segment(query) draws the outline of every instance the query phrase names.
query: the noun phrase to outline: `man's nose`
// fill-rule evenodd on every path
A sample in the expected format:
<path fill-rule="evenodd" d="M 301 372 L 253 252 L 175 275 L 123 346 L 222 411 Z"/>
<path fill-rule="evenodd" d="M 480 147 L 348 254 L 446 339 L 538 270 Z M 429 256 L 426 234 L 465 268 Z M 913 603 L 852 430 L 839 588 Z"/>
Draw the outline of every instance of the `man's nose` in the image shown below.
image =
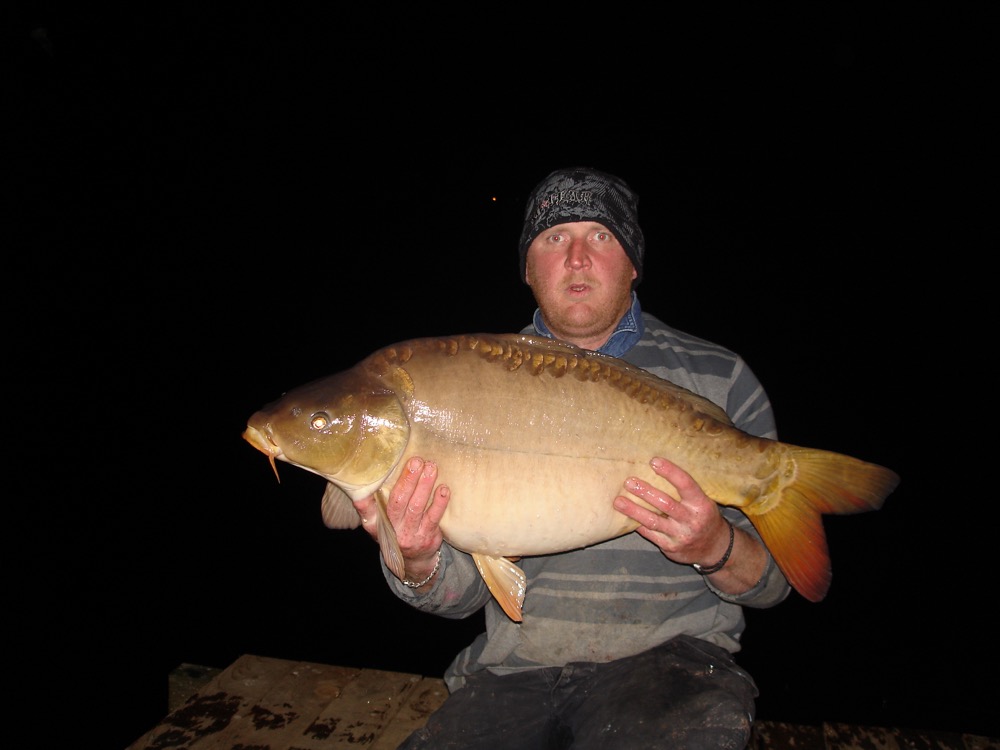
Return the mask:
<path fill-rule="evenodd" d="M 567 268 L 577 270 L 588 267 L 592 264 L 589 256 L 589 249 L 585 240 L 581 238 L 577 238 L 572 240 L 567 251 L 566 260 L 565 264 Z"/>

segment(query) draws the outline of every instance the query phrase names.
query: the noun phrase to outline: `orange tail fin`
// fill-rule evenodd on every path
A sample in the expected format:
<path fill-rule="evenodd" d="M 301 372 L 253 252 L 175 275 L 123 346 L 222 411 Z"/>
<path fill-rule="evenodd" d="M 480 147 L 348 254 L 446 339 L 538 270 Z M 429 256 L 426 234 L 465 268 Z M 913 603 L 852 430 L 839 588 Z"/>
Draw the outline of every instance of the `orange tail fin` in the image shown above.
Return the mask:
<path fill-rule="evenodd" d="M 826 596 L 832 577 L 831 564 L 821 514 L 849 514 L 878 509 L 901 480 L 896 473 L 884 467 L 834 452 L 790 446 L 795 470 L 794 481 L 781 490 L 781 497 L 760 515 L 755 514 L 752 505 L 744 509 L 791 586 L 809 601 L 818 602 Z"/>

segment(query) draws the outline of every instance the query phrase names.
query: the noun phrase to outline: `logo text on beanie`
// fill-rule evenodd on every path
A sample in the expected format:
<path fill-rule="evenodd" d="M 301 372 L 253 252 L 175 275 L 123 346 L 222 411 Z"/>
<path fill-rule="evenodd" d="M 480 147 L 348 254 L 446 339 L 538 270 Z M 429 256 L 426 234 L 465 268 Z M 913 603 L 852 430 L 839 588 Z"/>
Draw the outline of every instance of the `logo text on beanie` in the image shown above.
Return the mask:
<path fill-rule="evenodd" d="M 566 203 L 581 204 L 589 206 L 593 203 L 594 192 L 587 190 L 579 190 L 571 189 L 551 193 L 541 202 L 531 218 L 532 223 L 536 222 L 547 210 Z"/>

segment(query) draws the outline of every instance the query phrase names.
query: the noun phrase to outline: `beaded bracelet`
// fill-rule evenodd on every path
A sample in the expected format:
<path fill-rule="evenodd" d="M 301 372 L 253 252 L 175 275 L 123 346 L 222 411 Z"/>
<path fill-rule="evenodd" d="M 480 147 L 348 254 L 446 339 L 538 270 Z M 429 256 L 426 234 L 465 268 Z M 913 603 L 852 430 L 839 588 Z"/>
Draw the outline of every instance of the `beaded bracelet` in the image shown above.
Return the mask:
<path fill-rule="evenodd" d="M 729 544 L 727 550 L 719 561 L 713 565 L 709 566 L 702 566 L 696 563 L 692 566 L 699 574 L 704 575 L 715 573 L 722 569 L 729 559 L 733 549 L 735 536 L 733 524 L 728 519 L 724 519 L 729 526 Z"/>
<path fill-rule="evenodd" d="M 413 582 L 404 578 L 402 581 L 403 585 L 414 589 L 419 588 L 427 584 L 435 575 L 439 571 L 441 559 L 441 549 L 439 547 L 434 567 L 428 576 L 420 582 Z"/>

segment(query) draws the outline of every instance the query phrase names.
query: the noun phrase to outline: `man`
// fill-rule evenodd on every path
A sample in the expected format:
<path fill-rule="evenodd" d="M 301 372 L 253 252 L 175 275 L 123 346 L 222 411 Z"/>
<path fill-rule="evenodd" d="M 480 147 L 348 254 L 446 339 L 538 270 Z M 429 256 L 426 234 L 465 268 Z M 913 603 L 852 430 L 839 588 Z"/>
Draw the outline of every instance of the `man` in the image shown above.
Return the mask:
<path fill-rule="evenodd" d="M 451 496 L 431 457 L 412 457 L 389 495 L 387 511 L 406 561 L 403 581 L 382 567 L 394 593 L 420 610 L 450 618 L 463 618 L 486 606 L 486 631 L 456 656 L 445 675 L 450 698 L 402 748 L 628 748 L 741 748 L 748 742 L 757 692 L 753 679 L 733 661 L 744 625 L 742 607 L 771 607 L 782 601 L 791 590 L 756 532 L 740 511 L 716 505 L 683 469 L 662 458 L 650 457 L 654 471 L 676 490 L 679 503 L 659 487 L 623 476 L 623 494 L 607 501 L 641 524 L 636 532 L 580 550 L 519 560 L 530 589 L 520 624 L 507 617 L 490 594 L 470 556 L 445 544 L 438 525 Z M 704 396 L 725 409 L 739 429 L 758 436 L 777 438 L 771 406 L 762 386 L 738 354 L 674 329 L 642 310 L 635 289 L 642 278 L 644 238 L 637 219 L 637 197 L 623 180 L 595 169 L 577 168 L 554 171 L 531 192 L 520 242 L 521 273 L 538 303 L 532 324 L 522 332 L 548 336 L 620 358 Z M 365 528 L 374 535 L 376 507 L 372 497 L 355 502 Z M 663 513 L 653 513 L 627 496 L 639 497 Z"/>

